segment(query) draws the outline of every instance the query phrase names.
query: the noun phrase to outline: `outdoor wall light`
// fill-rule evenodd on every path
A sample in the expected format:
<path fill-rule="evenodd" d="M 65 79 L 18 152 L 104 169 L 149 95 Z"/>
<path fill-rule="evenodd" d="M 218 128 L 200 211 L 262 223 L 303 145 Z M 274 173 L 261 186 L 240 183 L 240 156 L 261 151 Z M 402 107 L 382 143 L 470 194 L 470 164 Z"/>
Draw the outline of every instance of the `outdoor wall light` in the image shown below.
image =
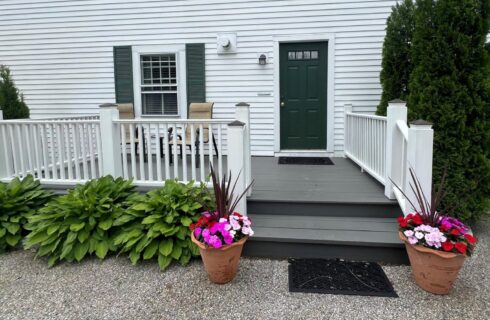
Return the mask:
<path fill-rule="evenodd" d="M 265 54 L 261 54 L 258 59 L 259 63 L 259 65 L 266 65 L 267 61 L 267 56 Z"/>

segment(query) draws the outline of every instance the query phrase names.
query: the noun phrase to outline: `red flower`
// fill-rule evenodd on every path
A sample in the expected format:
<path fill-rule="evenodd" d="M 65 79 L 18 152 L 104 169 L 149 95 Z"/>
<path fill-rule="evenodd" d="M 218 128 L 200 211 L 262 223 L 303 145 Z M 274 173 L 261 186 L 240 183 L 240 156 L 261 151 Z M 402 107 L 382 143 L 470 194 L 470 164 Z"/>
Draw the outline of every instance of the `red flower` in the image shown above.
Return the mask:
<path fill-rule="evenodd" d="M 456 242 L 455 247 L 460 253 L 465 254 L 466 254 L 467 248 L 467 246 L 465 244 L 461 243 L 457 243 Z"/>
<path fill-rule="evenodd" d="M 406 220 L 402 217 L 398 217 L 397 220 L 399 224 L 400 227 L 402 228 L 406 228 L 408 224 Z"/>
<path fill-rule="evenodd" d="M 414 224 L 419 225 L 423 224 L 423 222 L 422 218 L 419 214 L 415 214 L 417 215 L 413 216 L 412 221 Z"/>
<path fill-rule="evenodd" d="M 448 231 L 448 229 L 446 225 L 442 225 L 439 227 L 440 231 L 444 233 Z"/>
<path fill-rule="evenodd" d="M 454 247 L 453 243 L 449 241 L 445 241 L 447 242 L 442 243 L 442 247 L 444 251 L 451 251 Z"/>
<path fill-rule="evenodd" d="M 413 218 L 414 214 L 411 213 L 407 215 L 406 218 L 407 219 L 409 220 Z"/>
<path fill-rule="evenodd" d="M 460 234 L 459 230 L 455 229 L 451 229 L 453 230 L 450 232 L 450 235 L 459 236 Z"/>
<path fill-rule="evenodd" d="M 469 243 L 473 245 L 477 242 L 477 239 L 471 235 L 470 234 L 466 234 L 465 237 L 468 242 Z"/>

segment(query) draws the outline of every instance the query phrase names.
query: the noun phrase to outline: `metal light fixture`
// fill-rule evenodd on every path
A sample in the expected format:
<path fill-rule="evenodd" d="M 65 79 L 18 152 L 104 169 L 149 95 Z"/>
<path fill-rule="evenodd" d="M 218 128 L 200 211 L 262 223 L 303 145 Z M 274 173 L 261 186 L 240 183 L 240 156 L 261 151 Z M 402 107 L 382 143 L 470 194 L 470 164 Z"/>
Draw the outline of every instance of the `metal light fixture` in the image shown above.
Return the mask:
<path fill-rule="evenodd" d="M 267 61 L 267 56 L 265 54 L 261 54 L 258 59 L 259 63 L 259 65 L 266 65 Z"/>

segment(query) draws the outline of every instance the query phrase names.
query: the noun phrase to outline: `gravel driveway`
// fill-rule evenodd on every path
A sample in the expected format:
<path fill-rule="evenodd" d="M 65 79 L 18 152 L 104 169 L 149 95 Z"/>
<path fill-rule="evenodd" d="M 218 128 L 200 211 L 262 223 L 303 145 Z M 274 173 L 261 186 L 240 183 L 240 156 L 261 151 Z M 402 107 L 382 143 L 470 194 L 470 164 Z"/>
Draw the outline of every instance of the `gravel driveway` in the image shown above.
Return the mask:
<path fill-rule="evenodd" d="M 247 258 L 242 260 L 238 277 L 230 284 L 220 286 L 209 283 L 199 261 L 192 262 L 189 267 L 172 266 L 165 272 L 160 272 L 156 264 L 149 262 L 133 267 L 126 257 L 113 257 L 103 261 L 92 259 L 79 264 L 63 264 L 48 270 L 44 260 L 33 260 L 35 254 L 31 251 L 18 251 L 0 256 L 0 319 L 189 319 L 440 319 L 490 319 L 490 224 L 488 220 L 475 228 L 480 241 L 474 256 L 466 262 L 452 294 L 448 296 L 435 296 L 418 289 L 411 280 L 410 268 L 406 266 L 384 266 L 385 270 L 400 298 L 390 298 L 288 293 L 287 261 Z"/>

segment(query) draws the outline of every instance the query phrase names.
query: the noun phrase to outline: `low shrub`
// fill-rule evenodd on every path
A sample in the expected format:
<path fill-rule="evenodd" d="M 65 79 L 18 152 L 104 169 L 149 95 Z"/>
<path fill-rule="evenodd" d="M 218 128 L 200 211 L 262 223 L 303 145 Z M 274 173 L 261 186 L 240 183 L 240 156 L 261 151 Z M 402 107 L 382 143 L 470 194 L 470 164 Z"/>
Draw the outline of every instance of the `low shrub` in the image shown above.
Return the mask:
<path fill-rule="evenodd" d="M 132 197 L 138 197 L 133 191 L 134 187 L 131 182 L 121 178 L 115 179 L 110 176 L 105 176 L 74 188 L 66 195 L 58 197 L 50 202 L 35 215 L 29 216 L 29 222 L 25 227 L 32 232 L 26 238 L 25 244 L 26 248 L 37 246 L 37 256 L 49 256 L 48 266 L 53 266 L 56 262 L 64 260 L 71 262 L 75 260 L 80 262 L 85 256 L 94 254 L 100 259 L 104 258 L 109 251 L 113 251 L 117 249 L 113 244 L 112 238 L 113 232 L 112 226 L 116 217 L 120 216 L 130 206 Z"/>
<path fill-rule="evenodd" d="M 52 196 L 52 194 L 42 189 L 39 182 L 35 180 L 30 174 L 23 179 L 15 178 L 9 183 L 0 183 L 0 254 L 18 245 L 26 231 L 24 227 L 27 221 L 27 216 L 33 214 L 47 202 Z"/>
<path fill-rule="evenodd" d="M 194 181 L 185 184 L 172 180 L 167 180 L 164 187 L 151 191 L 144 196 L 140 196 L 128 210 L 123 212 L 113 223 L 121 227 L 114 239 L 114 246 L 122 246 L 121 252 L 129 252 L 129 257 L 132 263 L 136 264 L 141 258 L 147 260 L 157 256 L 159 265 L 162 270 L 168 267 L 173 260 L 178 262 L 182 265 L 186 265 L 192 257 L 200 255 L 198 249 L 191 241 L 189 228 L 190 224 L 197 221 L 204 206 L 207 208 L 213 206 L 211 197 L 205 185 L 195 186 Z"/>

